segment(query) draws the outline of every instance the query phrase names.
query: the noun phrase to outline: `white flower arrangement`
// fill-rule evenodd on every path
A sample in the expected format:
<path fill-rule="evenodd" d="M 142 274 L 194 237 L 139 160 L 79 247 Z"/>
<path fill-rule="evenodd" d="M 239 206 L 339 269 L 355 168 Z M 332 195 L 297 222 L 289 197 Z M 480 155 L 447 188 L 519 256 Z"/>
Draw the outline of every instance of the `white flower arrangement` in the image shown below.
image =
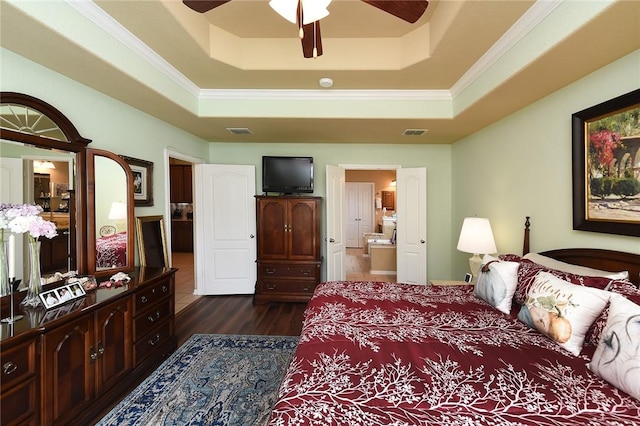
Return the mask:
<path fill-rule="evenodd" d="M 51 239 L 57 235 L 56 227 L 54 223 L 43 219 L 40 215 L 43 211 L 42 207 L 38 205 L 24 204 L 6 204 L 4 203 L 0 205 L 0 236 L 3 236 L 4 230 L 7 229 L 13 233 L 28 233 L 30 239 L 35 240 L 42 236 Z"/>

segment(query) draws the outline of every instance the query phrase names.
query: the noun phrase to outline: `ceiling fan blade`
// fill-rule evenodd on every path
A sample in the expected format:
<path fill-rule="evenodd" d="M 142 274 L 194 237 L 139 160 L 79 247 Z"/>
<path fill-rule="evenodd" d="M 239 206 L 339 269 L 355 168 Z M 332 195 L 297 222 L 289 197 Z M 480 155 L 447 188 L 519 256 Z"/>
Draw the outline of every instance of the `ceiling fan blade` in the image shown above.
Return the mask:
<path fill-rule="evenodd" d="M 200 13 L 204 13 L 208 11 L 224 4 L 231 0 L 183 0 L 184 4 L 193 10 Z"/>
<path fill-rule="evenodd" d="M 428 0 L 411 0 L 407 1 L 397 0 L 361 0 L 366 3 L 393 15 L 409 23 L 415 23 L 424 13 L 428 5 Z"/>
<path fill-rule="evenodd" d="M 321 37 L 319 21 L 314 22 L 303 26 L 304 36 L 301 41 L 302 42 L 303 56 L 306 58 L 314 58 L 313 49 L 316 48 L 317 57 L 323 54 Z"/>

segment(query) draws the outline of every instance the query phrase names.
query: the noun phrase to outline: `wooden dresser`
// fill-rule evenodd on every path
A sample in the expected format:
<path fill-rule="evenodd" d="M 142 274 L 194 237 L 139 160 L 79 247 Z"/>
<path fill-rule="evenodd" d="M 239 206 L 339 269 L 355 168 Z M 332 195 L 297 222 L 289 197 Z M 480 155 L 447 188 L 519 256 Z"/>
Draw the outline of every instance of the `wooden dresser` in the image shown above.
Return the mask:
<path fill-rule="evenodd" d="M 308 301 L 320 280 L 320 268 L 322 261 L 320 249 L 321 198 L 308 196 L 257 196 L 257 280 L 254 299 L 255 303 L 262 303 L 272 301 L 299 302 Z"/>
<path fill-rule="evenodd" d="M 29 425 L 86 424 L 122 395 L 129 386 L 155 369 L 177 347 L 174 329 L 174 293 L 176 268 L 138 268 L 130 274 L 132 281 L 124 287 L 92 291 L 82 298 L 48 311 L 42 309 L 22 313 L 18 307 L 21 298 L 14 300 L 16 313 L 24 314 L 24 318 L 11 325 L 2 323 L 1 328 L 1 354 L 0 413 L 3 425 Z M 2 299 L 2 318 L 9 314 L 8 296 Z"/>

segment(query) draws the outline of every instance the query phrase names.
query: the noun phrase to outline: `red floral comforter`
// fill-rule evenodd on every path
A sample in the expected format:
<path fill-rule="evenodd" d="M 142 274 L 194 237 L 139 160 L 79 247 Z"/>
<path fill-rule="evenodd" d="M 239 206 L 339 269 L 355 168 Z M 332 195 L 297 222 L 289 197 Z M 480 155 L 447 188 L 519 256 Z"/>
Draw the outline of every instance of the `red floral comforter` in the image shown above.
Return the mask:
<path fill-rule="evenodd" d="M 101 268 L 108 268 L 125 266 L 126 262 L 127 232 L 122 232 L 111 235 L 98 238 L 96 242 L 96 267 Z"/>
<path fill-rule="evenodd" d="M 270 425 L 503 425 L 511 424 L 566 425 L 640 424 L 640 402 L 608 384 L 589 371 L 587 355 L 575 357 L 538 332 L 473 297 L 471 286 L 429 287 L 389 283 L 357 282 L 329 282 L 319 285 L 307 308 L 300 342 L 279 390 L 278 400 L 272 411 Z"/>

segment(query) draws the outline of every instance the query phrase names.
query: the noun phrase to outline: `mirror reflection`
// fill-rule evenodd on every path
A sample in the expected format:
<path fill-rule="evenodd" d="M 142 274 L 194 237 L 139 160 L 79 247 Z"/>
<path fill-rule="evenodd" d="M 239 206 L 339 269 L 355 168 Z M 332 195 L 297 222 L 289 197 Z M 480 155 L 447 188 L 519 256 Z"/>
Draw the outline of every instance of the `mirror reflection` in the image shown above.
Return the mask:
<path fill-rule="evenodd" d="M 128 216 L 128 192 L 127 177 L 122 166 L 109 157 L 95 156 L 95 193 L 101 195 L 95 197 L 96 271 L 100 271 L 127 266 Z"/>
<path fill-rule="evenodd" d="M 45 210 L 41 214 L 45 220 L 55 223 L 58 234 L 54 239 L 41 238 L 41 269 L 43 277 L 46 278 L 58 272 L 63 273 L 75 268 L 75 260 L 72 255 L 75 242 L 71 240 L 69 231 L 70 221 L 70 198 L 75 185 L 75 154 L 71 153 L 39 148 L 3 139 L 0 143 L 0 171 L 2 179 L 0 185 L 1 202 L 13 204 L 38 204 Z M 26 234 L 15 239 L 15 252 L 16 278 L 22 281 L 27 271 L 25 266 L 27 257 L 26 251 Z M 5 241 L 10 236 L 5 233 Z"/>

